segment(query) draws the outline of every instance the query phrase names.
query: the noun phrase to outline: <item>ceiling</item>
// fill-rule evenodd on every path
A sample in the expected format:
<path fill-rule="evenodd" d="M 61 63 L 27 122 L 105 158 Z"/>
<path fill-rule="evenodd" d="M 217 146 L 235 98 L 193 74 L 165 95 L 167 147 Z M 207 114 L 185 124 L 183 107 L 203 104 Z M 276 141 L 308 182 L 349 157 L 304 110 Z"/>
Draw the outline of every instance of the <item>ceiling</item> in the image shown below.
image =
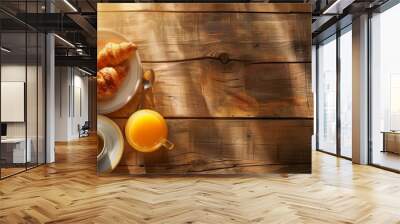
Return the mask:
<path fill-rule="evenodd" d="M 92 70 L 96 70 L 95 66 L 96 56 L 96 30 L 97 24 L 96 5 L 100 2 L 197 2 L 189 0 L 138 0 L 134 1 L 114 0 L 47 0 L 47 6 L 45 0 L 0 0 L 0 23 L 3 34 L 2 41 L 3 46 L 13 49 L 13 55 L 26 55 L 25 48 L 25 31 L 40 32 L 53 32 L 59 35 L 63 39 L 57 38 L 55 39 L 56 51 L 59 61 L 65 64 L 72 63 L 78 63 L 86 60 L 85 65 L 93 63 Z M 363 11 L 367 7 L 371 7 L 371 4 L 382 4 L 383 0 L 339 0 L 348 2 L 341 6 L 343 13 L 336 15 L 323 15 L 322 13 L 333 4 L 336 0 L 244 0 L 236 2 L 288 2 L 292 3 L 301 2 L 311 3 L 313 10 L 313 37 L 318 36 L 344 16 L 349 13 L 354 14 L 358 11 Z M 36 48 L 35 41 L 31 42 L 32 37 L 28 34 L 27 41 L 28 45 L 27 51 L 28 55 L 35 52 Z M 229 0 L 204 0 L 200 2 L 229 2 Z M 74 47 L 62 40 L 66 40 L 74 45 Z"/>

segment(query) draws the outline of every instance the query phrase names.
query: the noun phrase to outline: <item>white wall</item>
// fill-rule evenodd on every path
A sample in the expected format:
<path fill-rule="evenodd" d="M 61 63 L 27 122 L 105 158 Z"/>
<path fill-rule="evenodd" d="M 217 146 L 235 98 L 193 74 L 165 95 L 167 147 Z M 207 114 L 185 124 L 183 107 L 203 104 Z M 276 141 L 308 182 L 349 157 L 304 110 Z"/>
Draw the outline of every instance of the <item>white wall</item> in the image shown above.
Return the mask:
<path fill-rule="evenodd" d="M 23 65 L 15 64 L 1 65 L 1 81 L 16 81 L 25 82 L 25 64 Z M 25 137 L 25 123 L 23 122 L 18 122 L 16 123 L 7 123 L 7 136 L 10 137 Z M 6 110 L 8 108 L 1 108 L 2 110 Z"/>
<path fill-rule="evenodd" d="M 69 80 L 68 71 L 69 71 L 67 67 L 56 67 L 55 70 L 55 128 L 55 141 L 68 141 L 68 118 L 69 114 L 68 109 L 69 107 L 68 102 L 69 98 L 68 93 Z"/>
<path fill-rule="evenodd" d="M 85 75 L 75 68 L 67 67 L 56 67 L 56 80 L 55 87 L 56 85 L 55 98 L 55 141 L 70 141 L 79 138 L 78 125 L 83 125 L 88 119 L 88 78 L 82 75 Z"/>
<path fill-rule="evenodd" d="M 28 124 L 28 128 L 33 127 L 36 131 L 36 119 L 37 121 L 36 108 L 37 103 L 36 94 L 36 84 L 37 80 L 32 78 L 31 79 L 31 74 L 36 74 L 36 66 L 29 66 L 28 64 L 27 68 L 28 76 L 27 101 L 27 105 L 30 109 L 27 114 Z M 25 64 L 21 65 L 22 64 L 5 64 L 1 66 L 1 81 L 11 81 L 26 82 L 25 78 L 26 72 Z M 14 122 L 8 123 L 7 132 L 8 137 L 25 137 L 25 122 Z M 3 110 L 7 110 L 7 108 L 0 108 Z M 29 136 L 29 129 L 28 131 L 28 138 Z M 33 111 L 36 113 L 31 113 Z"/>
<path fill-rule="evenodd" d="M 43 87 L 44 85 L 43 81 L 44 75 L 40 66 L 38 68 L 29 64 L 26 68 L 25 64 L 15 63 L 10 63 L 1 65 L 1 81 L 16 82 L 14 81 L 26 83 L 26 89 L 27 93 L 26 102 L 26 107 L 22 108 L 22 110 L 26 110 L 27 116 L 27 120 L 23 122 L 7 122 L 7 137 L 12 138 L 25 138 L 25 134 L 30 139 L 33 162 L 37 162 L 35 158 L 39 158 L 39 164 L 44 162 L 44 150 L 45 145 L 44 138 L 45 131 L 44 130 L 44 91 Z M 9 110 L 9 108 L 1 108 L 1 110 Z M 38 157 L 36 153 L 40 153 Z"/>
<path fill-rule="evenodd" d="M 74 84 L 74 90 L 75 108 L 74 106 L 75 111 L 74 118 L 72 121 L 72 127 L 74 127 L 72 130 L 73 136 L 77 136 L 79 135 L 77 127 L 78 124 L 83 125 L 85 121 L 88 121 L 88 78 L 80 75 L 82 75 L 83 74 L 79 72 L 77 76 L 76 71 L 78 70 L 75 70 L 74 81 L 73 86 Z"/>

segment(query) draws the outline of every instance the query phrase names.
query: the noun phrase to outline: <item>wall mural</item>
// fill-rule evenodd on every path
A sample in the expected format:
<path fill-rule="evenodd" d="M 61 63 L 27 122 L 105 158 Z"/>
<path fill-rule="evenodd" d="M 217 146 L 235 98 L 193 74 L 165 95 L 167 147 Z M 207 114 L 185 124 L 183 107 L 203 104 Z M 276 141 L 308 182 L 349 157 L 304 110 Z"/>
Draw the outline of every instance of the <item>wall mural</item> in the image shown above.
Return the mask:
<path fill-rule="evenodd" d="M 313 130 L 313 102 L 311 88 L 311 10 L 309 4 L 224 3 L 196 4 L 154 3 L 99 3 L 98 8 L 98 59 L 97 63 L 98 127 L 98 174 L 254 174 L 277 173 L 311 173 L 311 138 Z"/>

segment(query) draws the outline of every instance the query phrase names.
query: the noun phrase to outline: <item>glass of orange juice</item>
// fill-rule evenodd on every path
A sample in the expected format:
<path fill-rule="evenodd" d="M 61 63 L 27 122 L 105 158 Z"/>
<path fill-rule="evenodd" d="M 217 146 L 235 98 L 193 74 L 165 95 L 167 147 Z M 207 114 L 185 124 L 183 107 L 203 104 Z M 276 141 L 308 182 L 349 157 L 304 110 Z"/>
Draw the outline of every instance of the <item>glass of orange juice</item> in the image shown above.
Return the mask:
<path fill-rule="evenodd" d="M 146 109 L 137 111 L 131 115 L 126 124 L 125 131 L 126 138 L 129 145 L 135 149 L 141 152 L 152 152 L 162 147 L 164 147 L 169 150 L 174 149 L 174 144 L 167 139 L 168 133 L 168 128 L 165 119 L 158 112 L 151 110 Z"/>

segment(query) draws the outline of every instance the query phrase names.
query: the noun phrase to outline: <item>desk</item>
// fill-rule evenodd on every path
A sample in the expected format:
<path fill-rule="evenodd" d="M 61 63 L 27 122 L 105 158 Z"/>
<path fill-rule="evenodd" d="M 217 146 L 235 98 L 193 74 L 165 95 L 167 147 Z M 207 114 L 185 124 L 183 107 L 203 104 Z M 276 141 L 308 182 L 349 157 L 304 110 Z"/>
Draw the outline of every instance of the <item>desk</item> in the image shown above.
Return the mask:
<path fill-rule="evenodd" d="M 386 132 L 382 132 L 383 136 L 383 148 L 382 152 L 390 152 L 398 154 L 400 154 L 400 132 L 398 131 L 384 131 Z"/>
<path fill-rule="evenodd" d="M 18 164 L 20 163 L 31 162 L 31 145 L 32 143 L 30 138 L 24 139 L 26 138 L 4 138 L 6 139 L 1 139 L 1 147 L 2 152 L 1 153 L 2 159 L 3 159 L 8 163 Z M 25 142 L 28 142 L 26 149 L 27 149 L 25 153 Z"/>

